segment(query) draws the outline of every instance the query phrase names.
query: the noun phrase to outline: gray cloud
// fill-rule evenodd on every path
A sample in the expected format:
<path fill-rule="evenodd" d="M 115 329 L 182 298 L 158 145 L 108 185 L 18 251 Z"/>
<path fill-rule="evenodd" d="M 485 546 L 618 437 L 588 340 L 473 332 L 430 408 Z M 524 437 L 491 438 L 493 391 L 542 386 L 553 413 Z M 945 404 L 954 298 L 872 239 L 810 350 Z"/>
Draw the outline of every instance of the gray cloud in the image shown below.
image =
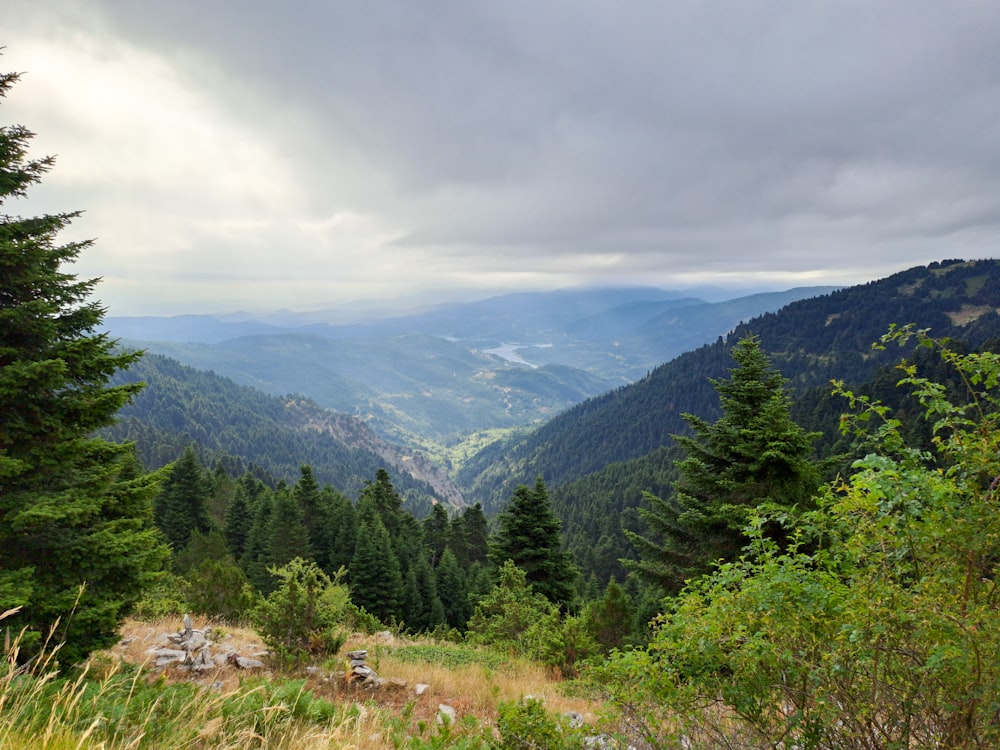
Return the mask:
<path fill-rule="evenodd" d="M 13 0 L 19 10 L 3 61 L 30 73 L 2 106 L 62 154 L 51 184 L 39 190 L 38 206 L 88 209 L 82 232 L 99 236 L 88 269 L 108 278 L 100 293 L 114 311 L 212 309 L 219 305 L 296 306 L 459 286 L 539 288 L 607 282 L 755 284 L 776 287 L 805 283 L 855 283 L 936 258 L 995 256 L 999 232 L 1000 6 L 990 2 L 915 0 L 820 2 L 502 2 L 237 2 L 137 4 L 126 0 Z"/>

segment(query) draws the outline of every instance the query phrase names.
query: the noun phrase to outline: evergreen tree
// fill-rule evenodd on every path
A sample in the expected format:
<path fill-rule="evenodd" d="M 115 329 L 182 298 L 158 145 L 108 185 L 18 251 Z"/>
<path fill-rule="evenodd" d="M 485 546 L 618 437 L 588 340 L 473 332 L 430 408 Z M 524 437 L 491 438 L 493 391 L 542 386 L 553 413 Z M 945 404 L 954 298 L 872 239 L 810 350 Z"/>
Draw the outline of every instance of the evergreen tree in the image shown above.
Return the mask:
<path fill-rule="evenodd" d="M 454 552 L 450 548 L 446 548 L 442 554 L 441 559 L 435 571 L 436 589 L 440 600 L 443 606 L 445 622 L 451 628 L 464 629 L 472 611 L 470 606 L 465 574 L 459 564 Z"/>
<path fill-rule="evenodd" d="M 326 532 L 324 536 L 329 540 L 327 552 L 327 571 L 332 574 L 340 568 L 349 566 L 355 551 L 357 536 L 357 526 L 356 509 L 347 497 L 327 486 L 323 491 L 328 497 L 326 504 L 329 509 Z"/>
<path fill-rule="evenodd" d="M 324 537 L 326 529 L 326 510 L 323 506 L 323 497 L 318 483 L 310 466 L 303 464 L 300 468 L 300 477 L 294 486 L 293 493 L 301 514 L 301 518 L 307 532 L 310 548 L 320 566 L 324 567 L 326 563 L 326 553 L 328 545 Z"/>
<path fill-rule="evenodd" d="M 569 555 L 561 550 L 560 522 L 551 509 L 546 488 L 542 479 L 538 478 L 533 489 L 523 484 L 516 489 L 508 506 L 499 516 L 499 531 L 491 541 L 489 551 L 490 561 L 499 568 L 505 561 L 510 560 L 525 573 L 527 582 L 533 590 L 560 606 L 566 607 L 574 598 L 574 585 L 578 572 Z"/>
<path fill-rule="evenodd" d="M 212 528 L 206 505 L 212 489 L 205 476 L 193 446 L 189 444 L 180 459 L 173 464 L 154 505 L 154 519 L 175 552 L 182 550 L 188 543 L 194 530 L 204 533 Z"/>
<path fill-rule="evenodd" d="M 365 498 L 372 502 L 391 538 L 395 538 L 398 534 L 401 515 L 402 499 L 395 489 L 388 473 L 383 467 L 377 470 L 375 480 L 366 482 L 359 499 L 359 505 Z"/>
<path fill-rule="evenodd" d="M 261 495 L 257 502 L 253 522 L 247 539 L 246 550 L 240 560 L 240 565 L 252 585 L 259 591 L 266 594 L 270 592 L 275 584 L 267 569 L 271 562 L 271 526 L 274 504 L 273 494 L 268 491 Z"/>
<path fill-rule="evenodd" d="M 451 525 L 448 544 L 453 550 L 460 565 L 466 569 L 476 563 L 487 563 L 489 533 L 487 521 L 481 503 L 477 503 L 473 506 L 465 508 L 463 512 L 452 520 Z"/>
<path fill-rule="evenodd" d="M 270 523 L 269 550 L 268 561 L 270 567 L 282 567 L 297 557 L 307 561 L 311 556 L 309 533 L 304 523 L 303 513 L 294 491 L 286 487 L 276 493 Z"/>
<path fill-rule="evenodd" d="M 694 434 L 674 437 L 687 454 L 678 464 L 680 479 L 675 483 L 673 497 L 665 500 L 647 493 L 648 508 L 640 510 L 654 538 L 626 532 L 643 557 L 629 566 L 670 593 L 676 592 L 690 576 L 706 572 L 715 561 L 736 559 L 747 542 L 744 530 L 754 509 L 766 504 L 786 508 L 811 504 L 821 482 L 822 466 L 812 458 L 813 444 L 819 433 L 807 433 L 792 420 L 785 379 L 773 367 L 753 335 L 740 340 L 732 352 L 738 366 L 730 370 L 729 380 L 711 380 L 720 397 L 723 416 L 713 424 L 692 415 L 684 415 Z M 773 524 L 767 533 L 779 543 L 783 543 L 781 528 Z"/>
<path fill-rule="evenodd" d="M 53 164 L 52 158 L 28 159 L 27 150 L 32 133 L 20 125 L 0 126 L 0 454 L 0 612 L 20 608 L 3 622 L 13 633 L 23 628 L 20 656 L 28 659 L 57 622 L 56 639 L 65 641 L 59 657 L 68 664 L 114 642 L 120 622 L 139 597 L 147 578 L 162 566 L 168 553 L 152 523 L 151 503 L 157 478 L 139 472 L 131 445 L 115 445 L 93 435 L 113 422 L 116 412 L 142 388 L 140 384 L 108 387 L 109 377 L 136 361 L 140 353 L 119 351 L 112 340 L 98 331 L 105 313 L 99 302 L 88 300 L 98 280 L 82 280 L 60 269 L 75 259 L 91 242 L 57 243 L 57 236 L 79 213 L 67 213 L 25 218 L 4 213 L 8 200 L 23 197 Z M 0 98 L 5 97 L 19 75 L 0 74 Z"/>
<path fill-rule="evenodd" d="M 618 583 L 612 578 L 609 582 L 601 599 L 591 602 L 585 607 L 583 618 L 587 630 L 595 642 L 606 652 L 623 646 L 631 635 L 634 611 L 627 595 Z"/>
<path fill-rule="evenodd" d="M 245 475 L 238 481 L 234 492 L 233 499 L 226 511 L 224 522 L 224 533 L 228 548 L 234 559 L 239 560 L 245 552 L 248 539 L 253 523 L 253 515 L 251 507 L 251 497 L 256 495 L 257 499 L 265 489 L 262 483 L 249 475 Z M 260 485 L 255 490 L 255 485 Z"/>
<path fill-rule="evenodd" d="M 431 554 L 431 566 L 437 566 L 448 543 L 450 524 L 447 511 L 441 503 L 435 503 L 431 512 L 423 521 L 423 534 L 425 546 Z"/>
<path fill-rule="evenodd" d="M 403 580 L 399 564 L 392 547 L 390 538 L 374 499 L 369 496 L 359 501 L 357 539 L 354 554 L 349 567 L 349 585 L 352 601 L 386 623 L 399 617 L 403 590 Z"/>

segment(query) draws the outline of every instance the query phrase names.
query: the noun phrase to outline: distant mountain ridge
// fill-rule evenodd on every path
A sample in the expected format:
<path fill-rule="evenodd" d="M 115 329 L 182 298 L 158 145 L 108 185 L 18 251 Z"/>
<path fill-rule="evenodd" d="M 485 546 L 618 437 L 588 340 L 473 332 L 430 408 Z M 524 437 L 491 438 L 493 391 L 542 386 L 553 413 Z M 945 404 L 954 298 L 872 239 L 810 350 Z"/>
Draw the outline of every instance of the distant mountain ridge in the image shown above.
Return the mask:
<path fill-rule="evenodd" d="M 483 430 L 506 430 L 539 424 L 565 409 L 644 374 L 657 364 L 728 331 L 741 320 L 778 308 L 793 300 L 829 291 L 830 287 L 802 288 L 711 303 L 656 288 L 637 287 L 509 294 L 469 303 L 452 303 L 408 315 L 346 325 L 324 323 L 314 314 L 284 313 L 262 321 L 245 316 L 179 316 L 171 318 L 107 318 L 107 330 L 134 346 L 165 355 L 191 366 L 211 371 L 271 394 L 304 393 L 324 407 L 359 417 L 387 440 L 425 447 L 452 446 Z"/>
<path fill-rule="evenodd" d="M 146 468 L 155 469 L 174 461 L 189 444 L 196 444 L 203 459 L 210 464 L 220 461 L 239 473 L 256 466 L 275 480 L 297 481 L 301 464 L 310 464 L 318 481 L 331 485 L 350 497 L 356 497 L 366 482 L 373 480 L 380 467 L 391 471 L 395 484 L 415 512 L 428 511 L 432 502 L 443 502 L 458 509 L 464 506 L 462 495 L 443 470 L 421 454 L 387 442 L 357 418 L 324 409 L 305 396 L 272 396 L 208 372 L 188 367 L 161 355 L 147 354 L 127 371 L 116 374 L 113 382 L 146 382 L 146 387 L 120 412 L 118 422 L 103 433 L 111 440 L 134 442 Z"/>
<path fill-rule="evenodd" d="M 899 359 L 901 351 L 872 352 L 872 344 L 893 325 L 912 324 L 942 336 L 960 339 L 975 346 L 1000 333 L 1000 260 L 946 261 L 903 271 L 888 278 L 800 300 L 736 326 L 725 338 L 690 351 L 656 368 L 641 380 L 594 397 L 562 413 L 530 433 L 489 446 L 468 461 L 455 477 L 469 502 L 481 501 L 488 510 L 500 509 L 516 485 L 533 482 L 538 475 L 554 486 L 572 482 L 614 463 L 633 460 L 672 444 L 671 435 L 685 431 L 684 412 L 711 419 L 717 416 L 717 395 L 709 379 L 725 377 L 732 364 L 730 349 L 742 337 L 752 332 L 760 337 L 763 348 L 799 394 L 817 388 L 828 391 L 831 378 L 859 384 L 871 378 L 879 367 Z"/>

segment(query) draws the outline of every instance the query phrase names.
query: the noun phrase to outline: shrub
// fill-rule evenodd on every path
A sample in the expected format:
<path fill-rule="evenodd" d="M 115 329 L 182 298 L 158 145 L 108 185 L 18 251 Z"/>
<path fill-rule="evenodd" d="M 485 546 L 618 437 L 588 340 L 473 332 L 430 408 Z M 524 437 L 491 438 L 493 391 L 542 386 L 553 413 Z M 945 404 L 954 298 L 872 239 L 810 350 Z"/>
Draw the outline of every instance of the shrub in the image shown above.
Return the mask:
<path fill-rule="evenodd" d="M 270 570 L 280 581 L 277 588 L 264 599 L 260 600 L 251 615 L 253 624 L 279 661 L 291 665 L 300 665 L 312 655 L 328 655 L 336 653 L 344 642 L 334 631 L 342 622 L 348 611 L 349 597 L 347 588 L 339 583 L 340 574 L 333 581 L 313 562 L 295 558 L 283 567 Z"/>
<path fill-rule="evenodd" d="M 906 445 L 900 424 L 880 405 L 844 391 L 857 413 L 844 419 L 845 429 L 860 430 L 868 449 L 849 477 L 826 488 L 818 510 L 795 518 L 758 512 L 747 531 L 753 541 L 752 553 L 689 585 L 664 615 L 648 649 L 617 656 L 599 673 L 615 701 L 636 717 L 653 744 L 684 739 L 689 747 L 910 748 L 998 747 L 1000 739 L 1000 592 L 996 586 L 1000 556 L 1000 514 L 996 513 L 1000 471 L 1000 355 L 958 354 L 916 333 L 924 346 L 936 346 L 967 391 L 956 404 L 943 385 L 922 378 L 905 363 L 903 381 L 921 402 L 934 433 L 934 454 Z M 794 529 L 793 544 L 783 553 L 760 530 L 778 520 Z M 914 334 L 907 329 L 892 332 L 884 341 L 905 340 Z"/>

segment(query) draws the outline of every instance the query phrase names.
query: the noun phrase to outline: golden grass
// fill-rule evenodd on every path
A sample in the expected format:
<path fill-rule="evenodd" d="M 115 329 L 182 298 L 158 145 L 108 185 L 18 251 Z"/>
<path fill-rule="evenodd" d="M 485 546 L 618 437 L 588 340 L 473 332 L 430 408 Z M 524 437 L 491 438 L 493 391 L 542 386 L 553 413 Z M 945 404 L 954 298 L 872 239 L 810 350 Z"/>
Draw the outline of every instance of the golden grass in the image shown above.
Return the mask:
<path fill-rule="evenodd" d="M 281 750 L 303 750 L 316 747 L 334 747 L 358 750 L 390 750 L 397 747 L 400 732 L 433 732 L 440 703 L 454 707 L 459 721 L 471 717 L 488 732 L 495 722 L 499 703 L 531 697 L 541 700 L 553 715 L 573 711 L 594 722 L 602 705 L 565 694 L 562 682 L 545 666 L 513 657 L 492 669 L 474 661 L 454 666 L 402 658 L 401 649 L 411 645 L 434 645 L 429 641 L 353 634 L 337 656 L 307 672 L 281 673 L 269 668 L 255 674 L 277 682 L 287 679 L 305 679 L 305 689 L 339 707 L 337 719 L 323 724 L 295 723 L 271 738 L 235 736 L 217 716 L 223 701 L 243 690 L 249 673 L 228 666 L 198 676 L 175 667 L 153 670 L 151 650 L 168 644 L 166 635 L 182 629 L 179 620 L 143 621 L 132 619 L 123 624 L 121 642 L 108 651 L 95 655 L 89 666 L 90 677 L 110 678 L 123 662 L 144 666 L 135 679 L 198 683 L 207 697 L 191 708 L 190 726 L 197 727 L 197 746 L 275 748 Z M 368 663 L 382 678 L 406 681 L 403 687 L 387 684 L 374 690 L 347 683 L 344 677 L 344 653 L 356 649 L 368 650 Z M 216 645 L 249 656 L 264 651 L 262 639 L 250 628 L 195 621 L 195 628 L 203 629 L 210 625 L 223 635 Z M 415 689 L 420 682 L 430 686 L 418 697 Z M 90 747 L 85 737 L 77 735 L 81 750 Z M 100 744 L 110 750 L 129 746 Z M 454 644 L 440 644 L 444 649 L 456 648 Z M 0 727 L 0 749 L 5 737 Z M 55 739 L 59 725 L 52 726 Z M 9 745 L 25 748 L 22 742 Z M 70 693 L 64 701 L 74 700 Z"/>

